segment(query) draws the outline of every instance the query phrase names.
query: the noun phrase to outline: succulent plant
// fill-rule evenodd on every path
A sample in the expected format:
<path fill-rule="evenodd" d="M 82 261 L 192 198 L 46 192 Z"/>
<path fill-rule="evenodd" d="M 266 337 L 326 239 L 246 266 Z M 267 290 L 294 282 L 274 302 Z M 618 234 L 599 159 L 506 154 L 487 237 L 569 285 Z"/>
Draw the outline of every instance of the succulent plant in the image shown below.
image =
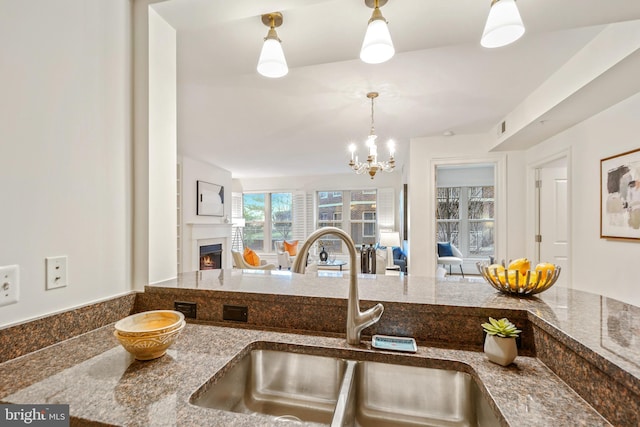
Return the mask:
<path fill-rule="evenodd" d="M 481 325 L 487 334 L 505 338 L 516 338 L 522 331 L 517 329 L 515 325 L 508 320 L 507 318 L 503 318 L 499 320 L 489 317 L 489 323 L 484 323 Z"/>

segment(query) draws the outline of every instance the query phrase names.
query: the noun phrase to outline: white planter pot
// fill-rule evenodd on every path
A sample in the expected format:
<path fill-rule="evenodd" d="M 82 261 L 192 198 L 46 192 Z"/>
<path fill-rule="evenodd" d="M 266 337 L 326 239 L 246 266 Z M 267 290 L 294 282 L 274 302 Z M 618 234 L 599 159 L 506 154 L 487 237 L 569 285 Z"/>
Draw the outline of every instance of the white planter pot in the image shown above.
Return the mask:
<path fill-rule="evenodd" d="M 484 346 L 484 351 L 489 360 L 502 366 L 506 366 L 512 363 L 517 356 L 517 347 L 515 338 L 504 338 L 486 334 Z"/>

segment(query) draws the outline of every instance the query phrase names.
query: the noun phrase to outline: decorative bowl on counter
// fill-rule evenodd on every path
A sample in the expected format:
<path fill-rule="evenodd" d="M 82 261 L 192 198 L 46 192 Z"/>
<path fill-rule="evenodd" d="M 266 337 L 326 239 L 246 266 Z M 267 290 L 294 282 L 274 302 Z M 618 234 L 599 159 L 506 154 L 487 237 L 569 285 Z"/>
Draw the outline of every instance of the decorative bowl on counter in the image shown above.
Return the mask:
<path fill-rule="evenodd" d="M 180 312 L 171 310 L 153 310 L 134 314 L 122 319 L 115 323 L 115 328 L 119 335 L 123 337 L 128 336 L 135 337 L 152 336 L 172 331 L 180 327 L 184 321 L 184 314 Z"/>
<path fill-rule="evenodd" d="M 183 319 L 176 328 L 163 332 L 157 332 L 140 336 L 122 336 L 118 330 L 114 330 L 114 335 L 119 341 L 122 346 L 138 360 L 150 360 L 158 358 L 164 355 L 169 347 L 171 346 L 179 335 L 186 324 Z"/>
<path fill-rule="evenodd" d="M 520 259 L 526 261 L 526 263 L 519 263 L 518 268 L 511 268 L 514 263 L 521 260 L 512 261 L 507 266 L 504 261 L 500 264 L 489 264 L 485 262 L 477 262 L 476 265 L 483 278 L 493 287 L 503 293 L 511 295 L 524 296 L 536 294 L 544 291 L 550 288 L 557 280 L 560 274 L 561 270 L 560 266 L 554 264 L 544 263 L 538 264 L 534 270 L 530 270 L 529 263 L 527 259 Z"/>
<path fill-rule="evenodd" d="M 178 336 L 186 324 L 183 313 L 171 310 L 155 310 L 134 314 L 122 319 L 115 323 L 115 328 L 114 335 L 125 349 L 132 354 L 139 360 L 149 360 L 162 357 Z"/>

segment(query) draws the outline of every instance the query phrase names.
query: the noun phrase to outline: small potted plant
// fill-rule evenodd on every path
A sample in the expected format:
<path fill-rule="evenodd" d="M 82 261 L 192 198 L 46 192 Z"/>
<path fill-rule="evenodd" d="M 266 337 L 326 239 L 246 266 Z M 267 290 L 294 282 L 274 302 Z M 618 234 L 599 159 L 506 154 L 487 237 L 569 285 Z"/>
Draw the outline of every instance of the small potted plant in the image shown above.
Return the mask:
<path fill-rule="evenodd" d="M 511 322 L 506 318 L 497 320 L 489 316 L 489 322 L 481 325 L 486 333 L 484 347 L 484 351 L 487 355 L 490 361 L 501 365 L 506 366 L 513 362 L 517 356 L 517 348 L 515 338 L 519 337 L 520 330 Z"/>

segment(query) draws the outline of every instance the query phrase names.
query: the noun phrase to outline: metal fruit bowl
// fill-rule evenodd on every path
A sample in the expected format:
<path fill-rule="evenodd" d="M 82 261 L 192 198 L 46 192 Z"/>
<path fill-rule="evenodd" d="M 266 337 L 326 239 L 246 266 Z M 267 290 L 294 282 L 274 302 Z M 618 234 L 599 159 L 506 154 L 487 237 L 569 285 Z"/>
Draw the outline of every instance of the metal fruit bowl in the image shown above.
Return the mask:
<path fill-rule="evenodd" d="M 561 267 L 556 264 L 554 270 L 548 270 L 540 272 L 535 271 L 527 271 L 526 274 L 522 274 L 517 270 L 507 270 L 504 260 L 501 265 L 506 268 L 501 272 L 496 268 L 490 268 L 491 265 L 485 262 L 477 262 L 476 265 L 483 278 L 493 287 L 503 293 L 511 295 L 525 296 L 532 295 L 545 291 L 555 284 L 561 272 Z"/>

